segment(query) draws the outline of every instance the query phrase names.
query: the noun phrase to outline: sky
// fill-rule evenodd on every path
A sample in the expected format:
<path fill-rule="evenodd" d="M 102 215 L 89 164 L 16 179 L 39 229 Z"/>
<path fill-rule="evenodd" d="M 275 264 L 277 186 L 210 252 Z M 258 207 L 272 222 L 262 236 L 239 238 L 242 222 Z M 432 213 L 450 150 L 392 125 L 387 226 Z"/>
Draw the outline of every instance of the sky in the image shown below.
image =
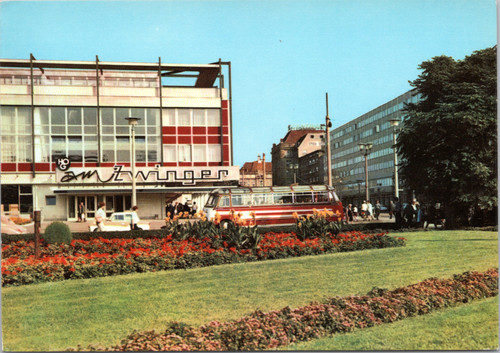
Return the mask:
<path fill-rule="evenodd" d="M 160 56 L 163 63 L 190 64 L 208 64 L 219 60 L 231 62 L 232 73 L 234 165 L 242 166 L 244 162 L 256 160 L 263 153 L 270 162 L 272 145 L 285 136 L 289 125 L 324 123 L 326 114 L 325 93 L 329 95 L 329 113 L 334 129 L 381 105 L 411 89 L 409 82 L 416 79 L 420 73 L 418 65 L 436 56 L 447 55 L 459 60 L 475 51 L 494 46 L 497 41 L 496 0 L 242 0 L 98 1 L 0 1 L 0 59 L 29 59 L 30 52 L 39 60 L 67 60 L 94 61 L 97 54 L 102 61 L 143 62 L 157 63 Z"/>

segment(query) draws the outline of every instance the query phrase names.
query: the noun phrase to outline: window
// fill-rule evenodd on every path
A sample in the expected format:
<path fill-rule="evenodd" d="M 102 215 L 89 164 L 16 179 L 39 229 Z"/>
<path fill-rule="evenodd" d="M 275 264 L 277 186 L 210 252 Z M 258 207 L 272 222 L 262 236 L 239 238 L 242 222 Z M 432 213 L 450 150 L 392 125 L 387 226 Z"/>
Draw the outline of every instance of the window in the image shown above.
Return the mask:
<path fill-rule="evenodd" d="M 188 109 L 179 109 L 177 110 L 178 120 L 178 125 L 181 126 L 190 126 L 191 124 L 191 111 Z"/>
<path fill-rule="evenodd" d="M 191 162 L 191 145 L 178 145 L 178 161 L 181 162 Z"/>
<path fill-rule="evenodd" d="M 164 145 L 164 161 L 167 162 L 176 162 L 177 160 L 176 155 L 177 157 L 177 146 L 175 145 Z"/>
<path fill-rule="evenodd" d="M 206 162 L 207 158 L 206 157 L 206 145 L 193 145 L 193 161 L 196 162 Z"/>
<path fill-rule="evenodd" d="M 207 109 L 207 125 L 210 126 L 219 126 L 221 125 L 220 114 L 220 110 L 218 109 Z"/>
<path fill-rule="evenodd" d="M 56 196 L 46 196 L 46 205 L 49 206 L 55 206 L 56 204 Z"/>

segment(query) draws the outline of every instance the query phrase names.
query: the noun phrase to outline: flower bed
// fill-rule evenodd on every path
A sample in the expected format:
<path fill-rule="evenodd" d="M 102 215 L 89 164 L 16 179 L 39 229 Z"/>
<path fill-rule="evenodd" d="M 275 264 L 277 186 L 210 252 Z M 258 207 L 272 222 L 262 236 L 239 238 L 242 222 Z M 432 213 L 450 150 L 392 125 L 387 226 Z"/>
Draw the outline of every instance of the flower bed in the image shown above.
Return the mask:
<path fill-rule="evenodd" d="M 163 238 L 110 239 L 100 238 L 88 240 L 73 240 L 70 244 L 50 245 L 42 245 L 40 259 L 35 259 L 33 241 L 19 241 L 2 246 L 2 285 L 18 285 L 59 280 L 97 277 L 132 273 L 207 266 L 220 264 L 263 260 L 374 248 L 380 248 L 404 245 L 404 239 L 391 237 L 384 233 L 374 234 L 365 234 L 358 232 L 347 232 L 325 238 L 299 240 L 294 233 L 265 233 L 255 249 L 239 249 L 231 245 L 230 239 L 217 236 L 213 238 L 174 240 L 171 235 Z"/>
<path fill-rule="evenodd" d="M 168 329 L 163 332 L 150 331 L 133 333 L 123 340 L 120 345 L 105 348 L 97 346 L 80 347 L 76 350 L 139 351 L 206 351 L 215 350 L 219 351 L 268 350 L 300 341 L 305 341 L 336 333 L 349 332 L 355 329 L 373 326 L 431 312 L 437 309 L 453 306 L 474 300 L 498 295 L 498 269 L 492 269 L 484 273 L 467 272 L 449 279 L 429 279 L 419 283 L 389 291 L 381 289 L 374 289 L 364 296 L 354 296 L 342 298 L 332 298 L 323 303 L 312 303 L 307 306 L 295 309 L 286 308 L 266 313 L 257 311 L 246 317 L 233 321 L 223 323 L 215 321 L 198 328 L 175 322 L 170 324 Z"/>

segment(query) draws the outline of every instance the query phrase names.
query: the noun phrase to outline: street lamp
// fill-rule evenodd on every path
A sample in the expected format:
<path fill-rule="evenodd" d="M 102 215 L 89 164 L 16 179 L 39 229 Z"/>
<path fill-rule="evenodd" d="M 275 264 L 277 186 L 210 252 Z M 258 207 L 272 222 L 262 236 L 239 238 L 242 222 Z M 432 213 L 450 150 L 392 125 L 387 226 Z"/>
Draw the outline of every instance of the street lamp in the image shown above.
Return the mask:
<path fill-rule="evenodd" d="M 395 197 L 399 199 L 399 187 L 398 174 L 397 159 L 396 138 L 396 134 L 398 131 L 399 119 L 390 119 L 390 124 L 393 128 L 393 135 L 394 163 L 394 177 Z"/>
<path fill-rule="evenodd" d="M 140 119 L 141 118 L 133 117 L 127 117 L 124 119 L 128 120 L 128 123 L 131 128 L 131 136 L 132 142 L 131 140 L 132 156 L 131 160 L 132 178 L 132 206 L 136 206 L 137 204 L 136 187 L 136 179 L 135 160 L 135 156 L 136 152 L 135 147 L 135 127 Z"/>
<path fill-rule="evenodd" d="M 326 124 L 325 125 L 326 143 L 325 147 L 327 155 L 327 175 L 328 185 L 332 187 L 332 175 L 331 160 L 330 139 L 330 129 L 332 125 L 329 115 L 328 108 L 328 93 L 326 93 L 326 115 L 325 120 Z"/>
<path fill-rule="evenodd" d="M 368 155 L 369 155 L 372 148 L 372 143 L 360 143 L 358 144 L 360 152 L 364 155 L 365 163 L 365 197 L 367 202 L 369 199 L 369 190 L 368 183 L 369 185 L 368 172 Z"/>

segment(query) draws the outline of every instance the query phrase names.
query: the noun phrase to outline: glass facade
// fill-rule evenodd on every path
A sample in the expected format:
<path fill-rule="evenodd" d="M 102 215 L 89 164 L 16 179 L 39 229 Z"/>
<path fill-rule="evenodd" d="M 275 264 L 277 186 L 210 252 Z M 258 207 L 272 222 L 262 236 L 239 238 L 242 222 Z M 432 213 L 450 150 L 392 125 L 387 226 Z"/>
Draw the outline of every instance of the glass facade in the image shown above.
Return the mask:
<path fill-rule="evenodd" d="M 4 163 L 17 163 L 32 162 L 32 141 L 31 137 L 32 133 L 31 114 L 31 107 L 22 107 L 0 106 L 0 119 L 1 151 L 1 161 Z"/>

